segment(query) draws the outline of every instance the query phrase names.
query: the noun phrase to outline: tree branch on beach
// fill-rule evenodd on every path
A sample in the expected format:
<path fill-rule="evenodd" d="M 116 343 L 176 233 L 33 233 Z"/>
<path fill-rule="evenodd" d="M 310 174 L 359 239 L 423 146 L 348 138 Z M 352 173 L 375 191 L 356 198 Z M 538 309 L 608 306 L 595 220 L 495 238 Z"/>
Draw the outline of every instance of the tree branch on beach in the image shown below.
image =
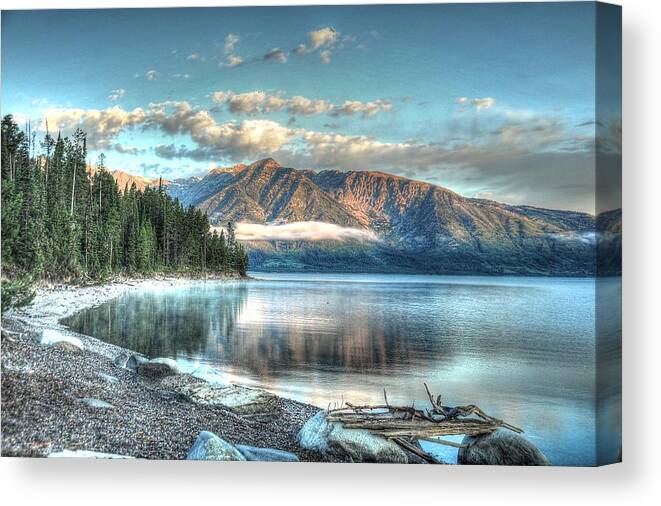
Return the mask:
<path fill-rule="evenodd" d="M 387 393 L 384 388 L 384 405 L 357 405 L 347 402 L 340 408 L 329 409 L 327 413 L 329 421 L 338 422 L 346 429 L 364 429 L 371 433 L 391 440 L 403 448 L 428 461 L 436 460 L 420 448 L 418 441 L 427 441 L 461 448 L 465 445 L 437 438 L 442 436 L 457 435 L 477 435 L 490 433 L 501 427 L 521 434 L 523 430 L 500 419 L 488 415 L 478 407 L 473 405 L 451 407 L 441 404 L 441 395 L 434 397 L 425 382 L 424 386 L 431 405 L 431 409 L 418 409 L 413 406 L 396 406 L 389 403 Z"/>

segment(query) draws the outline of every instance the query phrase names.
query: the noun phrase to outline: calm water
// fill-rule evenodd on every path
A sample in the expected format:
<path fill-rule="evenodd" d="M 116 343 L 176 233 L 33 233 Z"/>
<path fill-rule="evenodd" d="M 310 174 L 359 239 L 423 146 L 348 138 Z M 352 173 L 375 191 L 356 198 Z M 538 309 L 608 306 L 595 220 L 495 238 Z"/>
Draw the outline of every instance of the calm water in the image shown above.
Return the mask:
<path fill-rule="evenodd" d="M 595 281 L 591 279 L 382 275 L 269 274 L 253 273 L 259 280 L 224 283 L 203 282 L 183 288 L 149 289 L 129 293 L 101 306 L 84 311 L 67 322 L 74 330 L 153 356 L 170 356 L 190 370 L 204 371 L 220 379 L 261 386 L 282 395 L 322 406 L 345 399 L 355 402 L 380 402 L 385 388 L 390 402 L 427 404 L 422 382 L 426 381 L 434 393 L 443 393 L 445 404 L 477 404 L 486 411 L 525 429 L 527 437 L 542 449 L 555 465 L 593 465 L 595 461 L 596 358 L 595 333 Z M 615 389 L 599 400 L 600 426 L 608 435 L 603 453 L 617 455 L 619 448 L 619 392 Z M 608 309 L 603 315 L 615 322 L 615 330 L 604 338 L 608 345 L 599 348 L 599 355 L 611 364 L 600 381 L 619 382 L 619 312 Z M 600 280 L 600 305 L 619 295 L 620 280 Z M 451 460 L 457 450 L 432 444 L 434 451 Z"/>

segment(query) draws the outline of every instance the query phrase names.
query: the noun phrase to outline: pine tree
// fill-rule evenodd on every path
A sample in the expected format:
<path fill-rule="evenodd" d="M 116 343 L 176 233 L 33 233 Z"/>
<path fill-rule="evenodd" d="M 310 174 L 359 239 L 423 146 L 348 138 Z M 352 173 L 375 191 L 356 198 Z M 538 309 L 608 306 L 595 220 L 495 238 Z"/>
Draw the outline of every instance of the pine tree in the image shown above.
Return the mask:
<path fill-rule="evenodd" d="M 236 239 L 233 223 L 228 223 L 227 233 L 211 231 L 206 215 L 199 210 L 191 207 L 184 209 L 178 200 L 169 197 L 161 180 L 157 188 L 146 187 L 142 192 L 135 187 L 119 189 L 112 175 L 105 168 L 104 155 L 100 156 L 95 167 L 88 166 L 86 136 L 80 129 L 70 138 L 58 135 L 55 141 L 48 130 L 39 144 L 28 123 L 24 133 L 9 114 L 2 119 L 2 254 L 3 272 L 14 279 L 3 281 L 3 291 L 16 303 L 29 299 L 29 282 L 40 277 L 68 280 L 87 278 L 102 279 L 119 272 L 189 271 L 198 272 L 247 272 L 248 258 L 243 247 Z"/>

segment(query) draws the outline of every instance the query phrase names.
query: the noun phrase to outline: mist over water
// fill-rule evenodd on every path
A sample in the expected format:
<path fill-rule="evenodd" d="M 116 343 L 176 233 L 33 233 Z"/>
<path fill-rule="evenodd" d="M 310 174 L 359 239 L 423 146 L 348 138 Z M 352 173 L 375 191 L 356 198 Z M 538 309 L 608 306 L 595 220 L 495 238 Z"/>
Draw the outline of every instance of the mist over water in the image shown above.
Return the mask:
<path fill-rule="evenodd" d="M 382 402 L 384 387 L 391 403 L 427 405 L 423 381 L 449 405 L 475 403 L 491 414 L 525 429 L 525 436 L 538 446 L 555 465 L 594 465 L 597 459 L 595 445 L 596 410 L 595 279 L 333 274 L 254 274 L 254 281 L 211 282 L 136 291 L 70 318 L 67 323 L 75 330 L 152 356 L 169 356 L 194 369 L 198 364 L 216 368 L 223 378 L 248 385 L 261 386 L 282 395 L 324 407 L 335 402 Z M 620 392 L 614 391 L 598 400 L 605 428 L 613 437 L 606 437 L 602 453 L 618 455 Z M 599 280 L 604 305 L 619 294 L 620 280 Z M 600 382 L 619 381 L 619 351 L 606 357 L 610 364 Z M 607 349 L 618 349 L 620 327 L 605 336 Z M 457 451 L 444 446 L 444 458 L 452 458 Z"/>

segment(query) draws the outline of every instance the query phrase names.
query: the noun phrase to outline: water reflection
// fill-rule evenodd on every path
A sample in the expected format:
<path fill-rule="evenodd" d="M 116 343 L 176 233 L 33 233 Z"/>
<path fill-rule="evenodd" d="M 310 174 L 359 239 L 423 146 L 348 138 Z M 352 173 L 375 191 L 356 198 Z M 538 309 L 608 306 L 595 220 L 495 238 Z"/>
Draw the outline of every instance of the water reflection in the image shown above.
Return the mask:
<path fill-rule="evenodd" d="M 559 279 L 352 275 L 280 275 L 261 275 L 262 280 L 227 283 L 202 283 L 182 288 L 134 292 L 71 318 L 68 322 L 74 329 L 153 356 L 172 356 L 183 362 L 209 364 L 234 381 L 261 385 L 283 395 L 322 406 L 345 399 L 360 402 L 380 401 L 384 386 L 391 402 L 426 403 L 421 381 L 427 381 L 434 390 L 443 393 L 448 403 L 464 404 L 474 402 L 526 429 L 527 436 L 539 445 L 556 464 L 590 465 L 595 462 L 595 281 L 590 279 Z M 602 338 L 600 352 L 617 349 L 618 333 Z M 603 413 L 617 413 L 618 395 L 603 400 Z M 619 420 L 604 415 L 608 432 L 619 439 Z M 619 281 L 612 282 L 616 293 Z"/>
<path fill-rule="evenodd" d="M 247 287 L 242 283 L 234 283 L 225 285 L 200 283 L 181 288 L 175 287 L 142 290 L 139 294 L 133 292 L 96 308 L 84 311 L 67 319 L 66 324 L 87 334 L 96 336 L 108 342 L 140 352 L 150 357 L 167 356 L 175 358 L 203 355 L 213 360 L 218 358 L 218 343 L 233 333 L 236 322 L 246 303 L 247 297 Z"/>

